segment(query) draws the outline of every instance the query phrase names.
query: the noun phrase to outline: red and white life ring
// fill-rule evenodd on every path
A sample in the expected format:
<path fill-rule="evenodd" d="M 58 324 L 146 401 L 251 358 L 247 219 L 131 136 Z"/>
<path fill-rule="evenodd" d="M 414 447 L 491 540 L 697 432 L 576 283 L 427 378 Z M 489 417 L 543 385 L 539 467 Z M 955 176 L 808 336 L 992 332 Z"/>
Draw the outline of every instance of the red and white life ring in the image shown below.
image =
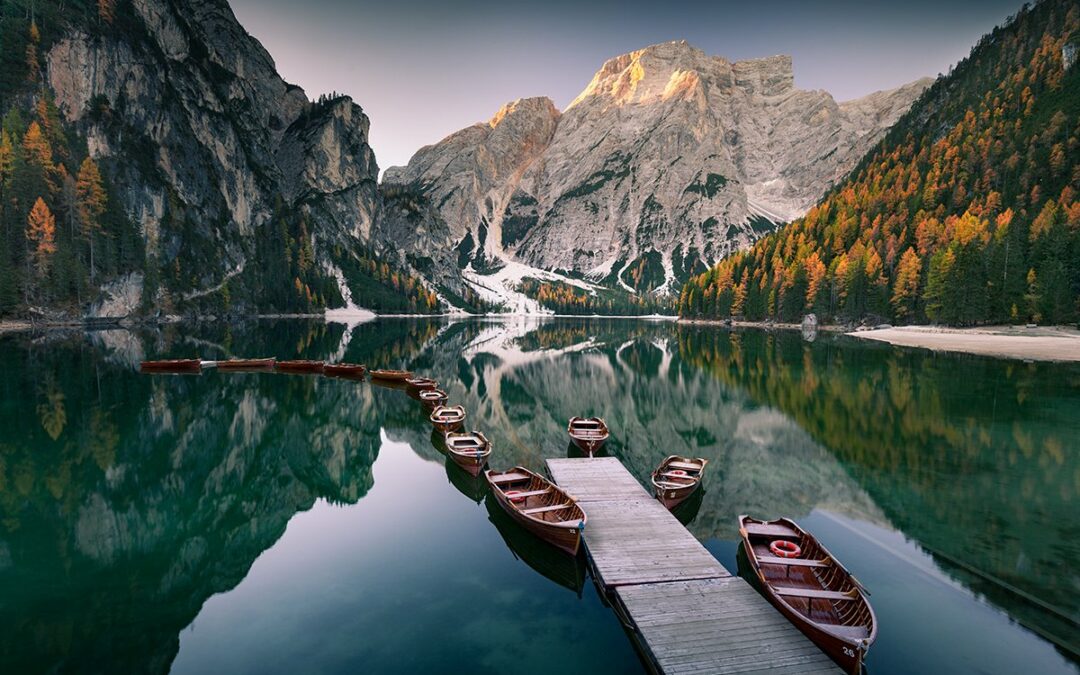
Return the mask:
<path fill-rule="evenodd" d="M 769 545 L 769 549 L 775 556 L 783 558 L 798 558 L 801 553 L 801 548 L 793 542 L 785 540 L 774 540 Z"/>
<path fill-rule="evenodd" d="M 517 490 L 509 490 L 504 493 L 509 500 L 513 503 L 517 503 L 525 501 L 526 497 L 522 496 L 522 492 Z"/>

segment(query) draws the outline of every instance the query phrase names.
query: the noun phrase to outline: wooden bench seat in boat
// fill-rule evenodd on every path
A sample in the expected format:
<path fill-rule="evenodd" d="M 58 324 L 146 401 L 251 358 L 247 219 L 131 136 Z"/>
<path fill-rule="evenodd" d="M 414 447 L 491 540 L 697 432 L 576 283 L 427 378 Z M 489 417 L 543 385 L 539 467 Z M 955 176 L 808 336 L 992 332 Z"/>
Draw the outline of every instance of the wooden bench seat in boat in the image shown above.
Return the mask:
<path fill-rule="evenodd" d="M 663 488 L 674 489 L 679 489 L 687 487 L 692 484 L 686 483 L 679 483 L 668 481 L 657 481 L 656 484 Z"/>
<path fill-rule="evenodd" d="M 701 465 L 696 464 L 673 461 L 667 465 L 672 468 L 683 469 L 698 471 L 701 469 Z"/>
<path fill-rule="evenodd" d="M 493 477 L 492 481 L 496 483 L 504 483 L 530 479 L 530 477 L 524 474 L 516 473 L 512 473 Z"/>
<path fill-rule="evenodd" d="M 563 503 L 561 504 L 521 510 L 521 513 L 529 515 L 533 515 L 553 511 L 562 510 L 573 506 L 569 503 Z"/>
<path fill-rule="evenodd" d="M 853 592 L 849 593 L 841 592 L 820 590 L 777 586 L 772 588 L 777 594 L 788 597 L 794 597 L 840 601 L 852 601 L 858 599 L 858 592 Z"/>
<path fill-rule="evenodd" d="M 756 557 L 760 564 L 780 565 L 791 566 L 819 568 L 828 567 L 829 563 L 822 560 L 816 560 L 796 558 L 786 558 L 760 555 Z"/>
<path fill-rule="evenodd" d="M 520 492 L 513 494 L 507 494 L 507 497 L 513 500 L 542 495 L 550 492 L 550 488 L 545 488 L 543 489 L 524 492 Z"/>
<path fill-rule="evenodd" d="M 798 533 L 791 529 L 782 525 L 774 524 L 747 524 L 745 527 L 748 534 L 782 537 L 799 537 Z"/>

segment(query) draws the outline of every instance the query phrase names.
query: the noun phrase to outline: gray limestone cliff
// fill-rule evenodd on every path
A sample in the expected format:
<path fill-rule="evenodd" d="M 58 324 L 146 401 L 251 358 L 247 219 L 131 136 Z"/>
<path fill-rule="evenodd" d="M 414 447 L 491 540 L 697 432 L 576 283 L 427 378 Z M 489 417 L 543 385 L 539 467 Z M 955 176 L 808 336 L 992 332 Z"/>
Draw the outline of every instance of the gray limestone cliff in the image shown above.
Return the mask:
<path fill-rule="evenodd" d="M 165 268 L 184 263 L 183 287 L 175 291 L 175 302 L 197 302 L 255 262 L 256 240 L 264 235 L 275 212 L 283 209 L 306 216 L 317 263 L 329 274 L 336 266 L 332 259 L 363 246 L 404 264 L 404 257 L 396 245 L 377 236 L 376 222 L 381 204 L 377 183 L 378 167 L 368 141 L 369 120 L 360 107 L 342 95 L 310 101 L 303 90 L 282 80 L 268 51 L 243 29 L 224 0 L 135 0 L 123 16 L 124 27 L 92 34 L 73 28 L 48 50 L 46 76 L 62 115 L 85 137 L 91 154 L 113 177 L 123 209 L 139 224 L 149 254 Z"/>
<path fill-rule="evenodd" d="M 616 57 L 606 62 L 583 91 L 561 114 L 547 98 L 520 99 L 506 106 L 488 122 L 469 127 L 417 152 L 406 166 L 387 169 L 384 181 L 415 186 L 439 213 L 457 247 L 461 265 L 482 272 L 512 260 L 534 267 L 585 274 L 640 291 L 674 288 L 692 272 L 750 244 L 775 225 L 802 215 L 831 185 L 845 175 L 930 83 L 929 79 L 839 104 L 827 92 L 796 89 L 790 56 L 780 56 L 733 63 L 704 53 L 684 42 L 670 42 Z"/>

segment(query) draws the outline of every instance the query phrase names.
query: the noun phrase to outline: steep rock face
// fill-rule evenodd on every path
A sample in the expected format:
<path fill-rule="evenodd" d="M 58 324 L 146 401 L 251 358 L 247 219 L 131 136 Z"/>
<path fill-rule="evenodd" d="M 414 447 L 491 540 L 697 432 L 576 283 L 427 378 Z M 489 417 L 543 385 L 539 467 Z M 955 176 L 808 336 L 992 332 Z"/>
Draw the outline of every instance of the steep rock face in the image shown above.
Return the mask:
<path fill-rule="evenodd" d="M 476 125 L 420 150 L 405 167 L 388 169 L 387 180 L 415 184 L 428 195 L 459 245 L 462 263 L 503 257 L 546 269 L 572 270 L 643 291 L 666 287 L 734 250 L 746 247 L 773 225 L 803 214 L 831 184 L 845 174 L 930 82 L 926 80 L 840 104 L 826 92 L 795 89 L 791 57 L 781 56 L 734 63 L 708 55 L 682 41 L 648 47 L 607 61 L 582 93 L 559 115 L 546 99 L 525 99 L 509 105 L 486 125 Z"/>
<path fill-rule="evenodd" d="M 49 49 L 46 76 L 62 114 L 86 136 L 91 153 L 122 186 L 117 198 L 142 227 L 148 249 L 165 269 L 181 257 L 189 284 L 177 294 L 189 301 L 215 289 L 253 260 L 254 243 L 279 207 L 306 212 L 317 259 L 328 268 L 330 245 L 360 242 L 378 249 L 382 243 L 370 240 L 379 205 L 375 156 L 368 145 L 368 118 L 347 96 L 311 103 L 301 89 L 282 80 L 266 50 L 240 26 L 224 0 L 135 0 L 122 17 L 124 27 L 92 35 L 74 29 Z"/>

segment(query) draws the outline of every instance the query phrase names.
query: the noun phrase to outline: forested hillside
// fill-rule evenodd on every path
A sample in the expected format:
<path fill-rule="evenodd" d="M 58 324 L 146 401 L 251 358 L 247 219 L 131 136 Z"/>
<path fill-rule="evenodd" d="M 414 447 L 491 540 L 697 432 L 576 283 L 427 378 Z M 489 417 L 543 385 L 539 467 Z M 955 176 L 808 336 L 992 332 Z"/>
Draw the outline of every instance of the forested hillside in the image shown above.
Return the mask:
<path fill-rule="evenodd" d="M 0 316 L 35 306 L 74 306 L 89 298 L 95 282 L 129 270 L 142 269 L 145 259 L 143 243 L 134 224 L 117 207 L 112 186 L 103 176 L 97 164 L 88 155 L 86 141 L 63 124 L 55 104 L 42 79 L 42 53 L 55 38 L 61 21 L 80 21 L 89 31 L 113 21 L 113 3 L 70 2 L 62 15 L 55 3 L 43 3 L 31 13 L 23 3 L 3 2 L 0 18 L 0 108 L 3 115 L 0 149 Z"/>
<path fill-rule="evenodd" d="M 681 290 L 680 315 L 692 317 L 796 320 L 809 311 L 830 320 L 891 319 L 906 323 L 926 321 L 959 325 L 1011 321 L 1074 322 L 1080 309 L 1080 66 L 1076 62 L 1080 8 L 1077 0 L 1046 0 L 1020 12 L 973 47 L 971 55 L 933 85 L 850 175 L 803 218 L 693 279 Z"/>

